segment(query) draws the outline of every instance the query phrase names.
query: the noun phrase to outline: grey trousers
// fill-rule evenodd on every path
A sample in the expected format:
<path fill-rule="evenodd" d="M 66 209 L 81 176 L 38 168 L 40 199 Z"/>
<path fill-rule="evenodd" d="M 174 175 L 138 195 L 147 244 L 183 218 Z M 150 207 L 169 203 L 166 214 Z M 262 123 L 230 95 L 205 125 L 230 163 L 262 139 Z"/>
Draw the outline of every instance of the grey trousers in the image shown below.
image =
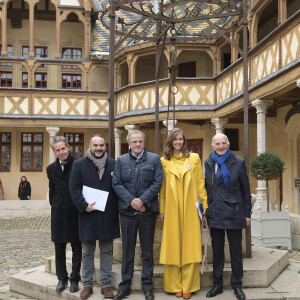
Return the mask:
<path fill-rule="evenodd" d="M 100 253 L 100 282 L 102 288 L 107 287 L 111 287 L 112 273 L 113 251 L 113 240 L 109 241 L 99 241 Z M 94 265 L 94 256 L 96 244 L 96 241 L 82 241 L 82 281 L 84 287 L 93 287 L 94 283 L 95 266 Z"/>

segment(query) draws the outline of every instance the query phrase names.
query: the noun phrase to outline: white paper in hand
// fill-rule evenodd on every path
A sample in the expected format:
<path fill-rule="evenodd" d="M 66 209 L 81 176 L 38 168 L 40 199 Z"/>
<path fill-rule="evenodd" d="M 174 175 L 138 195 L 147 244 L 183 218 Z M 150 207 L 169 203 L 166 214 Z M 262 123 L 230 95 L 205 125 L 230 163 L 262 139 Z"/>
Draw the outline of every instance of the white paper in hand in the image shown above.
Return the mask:
<path fill-rule="evenodd" d="M 94 209 L 101 211 L 105 211 L 105 209 L 109 192 L 104 191 L 88 187 L 84 185 L 82 189 L 82 194 L 88 204 L 89 203 L 96 202 L 93 206 Z"/>

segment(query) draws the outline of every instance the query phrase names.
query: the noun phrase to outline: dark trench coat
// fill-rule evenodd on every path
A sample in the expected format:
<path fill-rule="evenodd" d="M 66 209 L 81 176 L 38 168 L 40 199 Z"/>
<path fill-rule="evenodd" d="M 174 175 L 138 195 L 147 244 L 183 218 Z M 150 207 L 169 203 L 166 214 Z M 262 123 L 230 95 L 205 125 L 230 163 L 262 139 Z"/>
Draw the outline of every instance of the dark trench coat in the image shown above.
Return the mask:
<path fill-rule="evenodd" d="M 69 180 L 74 160 L 76 159 L 69 153 L 66 164 L 64 166 L 64 172 L 63 172 L 58 158 L 51 164 L 46 169 L 49 182 L 49 200 L 51 207 L 51 238 L 53 242 L 60 243 L 70 243 L 79 241 L 79 227 L 78 223 L 79 217 L 79 212 L 72 200 L 69 191 Z"/>
<path fill-rule="evenodd" d="M 244 160 L 237 156 L 231 151 L 231 155 L 226 164 L 231 176 L 231 181 L 227 189 L 221 179 L 217 180 L 215 173 L 215 163 L 212 158 L 212 154 L 205 162 L 205 186 L 207 191 L 208 201 L 208 208 L 206 212 L 207 220 L 209 227 L 223 229 L 241 229 L 246 227 L 246 217 L 251 218 L 251 196 L 248 176 Z"/>
<path fill-rule="evenodd" d="M 115 160 L 108 158 L 105 167 L 105 171 L 101 180 L 99 178 L 98 171 L 90 159 L 86 157 L 75 161 L 70 179 L 70 191 L 72 199 L 76 206 L 80 211 L 79 222 L 80 240 L 85 241 L 104 240 L 108 241 L 120 237 L 118 209 L 118 200 L 112 188 L 112 177 L 115 164 Z M 85 210 L 88 205 L 82 194 L 82 189 L 83 185 L 89 187 L 109 192 L 108 198 L 104 212 L 96 210 L 91 212 L 86 212 Z"/>

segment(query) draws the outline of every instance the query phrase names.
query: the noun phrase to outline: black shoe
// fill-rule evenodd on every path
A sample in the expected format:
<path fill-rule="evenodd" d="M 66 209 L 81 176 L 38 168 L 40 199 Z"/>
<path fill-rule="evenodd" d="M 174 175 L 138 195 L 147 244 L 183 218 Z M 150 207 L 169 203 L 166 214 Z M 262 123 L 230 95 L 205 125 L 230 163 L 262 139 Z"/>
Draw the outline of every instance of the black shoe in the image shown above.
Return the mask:
<path fill-rule="evenodd" d="M 56 287 L 56 291 L 60 291 L 58 292 L 65 290 L 65 289 L 68 284 L 68 279 L 64 280 L 59 280 L 59 281 Z"/>
<path fill-rule="evenodd" d="M 69 290 L 71 293 L 75 293 L 75 292 L 79 291 L 79 289 L 78 282 L 76 281 L 71 281 L 71 285 Z"/>
<path fill-rule="evenodd" d="M 149 291 L 144 291 L 145 299 L 146 300 L 154 300 L 155 297 L 152 290 L 147 290 Z"/>
<path fill-rule="evenodd" d="M 217 296 L 219 294 L 223 293 L 223 289 L 222 287 L 218 287 L 214 286 L 211 290 L 207 292 L 206 297 L 209 298 Z"/>
<path fill-rule="evenodd" d="M 121 299 L 125 298 L 125 297 L 130 295 L 130 290 L 127 290 L 123 291 L 118 291 L 118 292 L 114 297 L 113 299 L 117 300 L 121 300 Z"/>
<path fill-rule="evenodd" d="M 246 297 L 242 289 L 243 288 L 236 288 L 238 289 L 234 289 L 234 293 L 237 299 L 241 300 L 245 300 L 246 298 Z"/>

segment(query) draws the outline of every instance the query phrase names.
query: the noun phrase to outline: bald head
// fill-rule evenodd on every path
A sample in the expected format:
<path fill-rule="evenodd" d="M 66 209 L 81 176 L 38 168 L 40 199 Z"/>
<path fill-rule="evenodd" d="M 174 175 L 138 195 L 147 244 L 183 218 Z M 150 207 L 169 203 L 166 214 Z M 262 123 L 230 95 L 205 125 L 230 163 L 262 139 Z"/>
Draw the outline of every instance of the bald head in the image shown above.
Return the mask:
<path fill-rule="evenodd" d="M 230 144 L 228 138 L 225 134 L 221 133 L 217 133 L 212 139 L 212 146 L 214 151 L 220 156 L 224 155 L 227 151 L 229 147 Z"/>

